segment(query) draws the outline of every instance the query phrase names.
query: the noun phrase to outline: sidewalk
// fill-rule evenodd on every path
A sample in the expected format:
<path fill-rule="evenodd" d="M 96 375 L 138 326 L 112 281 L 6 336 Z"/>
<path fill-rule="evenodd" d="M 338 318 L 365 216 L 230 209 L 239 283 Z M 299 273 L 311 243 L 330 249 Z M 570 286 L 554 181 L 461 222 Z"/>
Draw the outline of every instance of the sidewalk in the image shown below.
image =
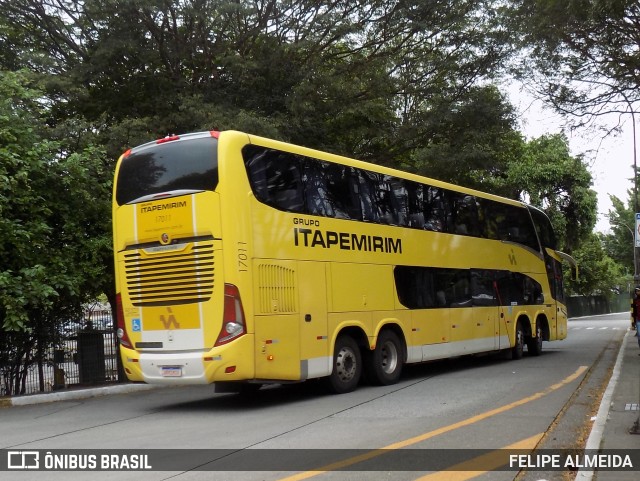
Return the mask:
<path fill-rule="evenodd" d="M 640 415 L 640 350 L 634 331 L 629 330 L 626 334 L 608 386 L 606 390 L 586 447 L 587 449 L 626 450 L 631 449 L 640 450 L 640 427 L 636 425 Z M 599 481 L 636 481 L 639 475 L 637 471 L 581 471 L 576 478 L 577 481 L 587 481 L 591 479 Z M 631 435 L 630 430 L 638 433 Z"/>
<path fill-rule="evenodd" d="M 117 384 L 92 388 L 65 390 L 25 396 L 20 396 L 4 398 L 0 398 L 0 409 L 4 407 L 19 406 L 52 402 L 59 401 L 78 400 L 112 394 L 119 394 L 154 389 L 158 388 L 158 386 L 139 383 L 126 383 L 122 384 Z"/>

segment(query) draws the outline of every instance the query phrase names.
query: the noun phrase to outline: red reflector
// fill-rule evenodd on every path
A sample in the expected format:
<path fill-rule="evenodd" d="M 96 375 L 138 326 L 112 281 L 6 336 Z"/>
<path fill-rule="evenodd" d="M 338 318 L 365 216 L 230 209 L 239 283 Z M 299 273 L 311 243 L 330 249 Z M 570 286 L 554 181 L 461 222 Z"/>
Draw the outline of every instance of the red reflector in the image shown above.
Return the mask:
<path fill-rule="evenodd" d="M 116 293 L 116 313 L 117 331 L 119 342 L 126 347 L 132 349 L 133 345 L 128 336 L 125 320 L 124 311 L 121 295 L 120 293 Z"/>
<path fill-rule="evenodd" d="M 123 155 L 123 157 L 128 157 L 130 155 L 131 151 L 131 149 L 128 149 Z"/>
<path fill-rule="evenodd" d="M 218 131 L 210 131 L 210 135 L 214 138 L 218 139 L 220 134 L 220 132 Z"/>
<path fill-rule="evenodd" d="M 156 144 L 160 144 L 177 140 L 179 140 L 180 137 L 176 135 L 171 135 L 173 136 L 166 136 L 165 138 L 159 139 L 156 142 Z"/>
<path fill-rule="evenodd" d="M 225 369 L 225 373 L 231 373 L 235 372 L 236 368 L 236 366 L 230 366 Z"/>

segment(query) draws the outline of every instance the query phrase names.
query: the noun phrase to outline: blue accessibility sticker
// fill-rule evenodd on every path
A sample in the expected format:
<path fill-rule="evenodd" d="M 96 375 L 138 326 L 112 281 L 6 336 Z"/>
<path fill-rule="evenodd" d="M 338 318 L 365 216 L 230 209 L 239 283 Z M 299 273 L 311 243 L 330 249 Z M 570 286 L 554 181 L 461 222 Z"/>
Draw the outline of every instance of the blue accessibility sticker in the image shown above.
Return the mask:
<path fill-rule="evenodd" d="M 135 332 L 141 332 L 142 329 L 141 324 L 141 320 L 138 318 L 134 318 L 136 319 L 132 319 L 132 331 Z"/>

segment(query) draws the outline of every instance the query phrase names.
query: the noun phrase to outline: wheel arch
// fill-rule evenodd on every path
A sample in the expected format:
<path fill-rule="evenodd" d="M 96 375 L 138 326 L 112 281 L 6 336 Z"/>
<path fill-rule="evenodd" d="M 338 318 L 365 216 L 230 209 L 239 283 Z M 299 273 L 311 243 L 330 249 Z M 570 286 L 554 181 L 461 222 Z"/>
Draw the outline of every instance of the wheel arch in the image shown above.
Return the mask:
<path fill-rule="evenodd" d="M 540 313 L 536 319 L 536 325 L 540 327 L 542 331 L 542 338 L 545 342 L 550 340 L 550 331 L 549 322 L 545 313 Z"/>
<path fill-rule="evenodd" d="M 341 328 L 337 333 L 333 341 L 332 352 L 335 348 L 335 345 L 338 338 L 342 336 L 348 336 L 352 338 L 356 343 L 362 352 L 368 351 L 370 349 L 368 339 L 366 334 L 362 327 L 354 325 L 350 325 Z"/>
<path fill-rule="evenodd" d="M 387 331 L 391 331 L 397 336 L 400 341 L 402 345 L 402 355 L 401 359 L 403 363 L 406 363 L 408 354 L 408 349 L 406 337 L 404 332 L 401 326 L 397 322 L 393 321 L 389 321 L 381 325 L 378 330 L 376 334 L 374 346 L 377 344 L 378 339 L 382 332 Z"/>
<path fill-rule="evenodd" d="M 513 328 L 515 332 L 515 327 L 519 322 L 522 327 L 525 338 L 532 336 L 532 328 L 531 321 L 529 317 L 526 313 L 521 313 L 517 318 Z"/>

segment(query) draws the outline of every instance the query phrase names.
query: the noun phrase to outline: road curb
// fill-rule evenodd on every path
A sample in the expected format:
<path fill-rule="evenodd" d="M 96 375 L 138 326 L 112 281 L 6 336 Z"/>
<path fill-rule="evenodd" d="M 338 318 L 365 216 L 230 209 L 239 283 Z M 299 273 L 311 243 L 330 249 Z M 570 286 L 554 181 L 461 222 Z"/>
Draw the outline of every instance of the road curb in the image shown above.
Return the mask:
<path fill-rule="evenodd" d="M 609 412 L 611 408 L 613 393 L 621 373 L 621 368 L 625 351 L 630 334 L 632 331 L 628 330 L 625 334 L 617 355 L 614 367 L 606 389 L 601 400 L 599 408 L 589 436 L 586 443 L 585 449 L 590 450 L 597 451 L 600 447 L 604 433 L 605 426 L 609 416 Z M 589 481 L 593 480 L 595 472 L 593 469 L 580 469 L 575 479 L 582 481 Z"/>
<path fill-rule="evenodd" d="M 21 406 L 45 403 L 61 401 L 78 400 L 102 396 L 110 394 L 121 394 L 149 390 L 158 388 L 158 386 L 140 383 L 131 383 L 129 384 L 122 384 L 93 388 L 64 391 L 59 391 L 33 395 L 4 398 L 0 398 L 0 408 L 16 406 Z"/>

